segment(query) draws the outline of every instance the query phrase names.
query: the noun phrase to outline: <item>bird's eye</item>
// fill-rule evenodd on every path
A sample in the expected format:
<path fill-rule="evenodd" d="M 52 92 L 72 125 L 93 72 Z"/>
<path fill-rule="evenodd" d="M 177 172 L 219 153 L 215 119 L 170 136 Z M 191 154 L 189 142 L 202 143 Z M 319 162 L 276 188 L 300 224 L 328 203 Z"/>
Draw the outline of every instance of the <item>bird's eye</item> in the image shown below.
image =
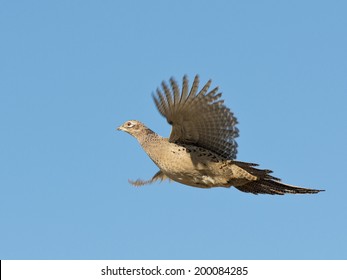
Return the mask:
<path fill-rule="evenodd" d="M 129 121 L 129 122 L 126 123 L 127 128 L 128 127 L 131 127 L 135 125 L 133 123 Z"/>

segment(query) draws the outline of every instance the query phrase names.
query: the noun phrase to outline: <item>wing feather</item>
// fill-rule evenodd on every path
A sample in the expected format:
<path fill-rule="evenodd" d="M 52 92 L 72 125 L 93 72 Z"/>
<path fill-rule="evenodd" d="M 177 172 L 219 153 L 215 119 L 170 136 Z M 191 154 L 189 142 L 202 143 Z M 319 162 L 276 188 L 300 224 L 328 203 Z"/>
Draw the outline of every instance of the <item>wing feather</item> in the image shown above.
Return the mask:
<path fill-rule="evenodd" d="M 225 106 L 217 87 L 209 91 L 212 82 L 210 79 L 198 93 L 199 81 L 199 76 L 196 75 L 190 90 L 187 76 L 183 76 L 183 83 L 181 93 L 177 83 L 172 77 L 170 81 L 171 90 L 164 81 L 162 84 L 162 91 L 158 89 L 155 96 L 153 96 L 154 101 L 161 115 L 163 115 L 172 126 L 172 130 L 170 136 L 169 141 L 185 144 L 192 144 L 212 151 L 227 159 L 235 159 L 237 152 L 237 144 L 235 139 L 238 135 L 238 130 L 236 127 L 237 121 L 230 109 Z"/>

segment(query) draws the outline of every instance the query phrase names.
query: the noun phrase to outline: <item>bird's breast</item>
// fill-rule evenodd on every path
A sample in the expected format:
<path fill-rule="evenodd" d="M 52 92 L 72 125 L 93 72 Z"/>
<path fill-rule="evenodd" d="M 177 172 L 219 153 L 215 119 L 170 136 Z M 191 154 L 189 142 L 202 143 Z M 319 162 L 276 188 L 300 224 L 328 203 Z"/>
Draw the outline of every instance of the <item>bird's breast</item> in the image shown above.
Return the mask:
<path fill-rule="evenodd" d="M 225 178 L 230 177 L 231 173 L 229 176 L 225 176 L 225 172 L 229 172 L 227 168 L 224 168 L 226 164 L 219 156 L 205 149 L 191 145 L 180 145 L 173 143 L 167 142 L 163 145 L 158 145 L 149 149 L 145 149 L 147 153 L 153 161 L 160 169 L 163 173 L 171 179 L 180 183 L 196 187 L 204 188 L 208 188 L 216 186 L 224 186 L 228 183 Z"/>

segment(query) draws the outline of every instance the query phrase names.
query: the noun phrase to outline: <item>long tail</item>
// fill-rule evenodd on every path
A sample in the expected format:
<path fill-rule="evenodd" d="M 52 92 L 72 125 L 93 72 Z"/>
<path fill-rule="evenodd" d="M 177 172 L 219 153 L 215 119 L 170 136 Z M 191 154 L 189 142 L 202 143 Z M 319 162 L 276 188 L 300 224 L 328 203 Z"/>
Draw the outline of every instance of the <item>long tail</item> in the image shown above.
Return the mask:
<path fill-rule="evenodd" d="M 239 186 L 235 187 L 241 191 L 256 194 L 264 194 L 279 195 L 283 195 L 287 193 L 294 194 L 313 194 L 318 193 L 325 190 L 320 190 L 304 188 L 282 183 L 278 181 L 263 179 L 257 181 L 253 181 L 241 186 Z"/>
<path fill-rule="evenodd" d="M 241 186 L 234 186 L 239 190 L 245 192 L 256 194 L 262 194 L 283 195 L 287 193 L 292 194 L 313 194 L 318 193 L 325 190 L 309 189 L 287 184 L 280 182 L 280 179 L 269 175 L 273 172 L 270 170 L 264 170 L 253 167 L 258 165 L 253 163 L 240 162 L 234 161 L 233 163 L 244 169 L 248 172 L 257 177 L 259 180 L 251 181 Z"/>

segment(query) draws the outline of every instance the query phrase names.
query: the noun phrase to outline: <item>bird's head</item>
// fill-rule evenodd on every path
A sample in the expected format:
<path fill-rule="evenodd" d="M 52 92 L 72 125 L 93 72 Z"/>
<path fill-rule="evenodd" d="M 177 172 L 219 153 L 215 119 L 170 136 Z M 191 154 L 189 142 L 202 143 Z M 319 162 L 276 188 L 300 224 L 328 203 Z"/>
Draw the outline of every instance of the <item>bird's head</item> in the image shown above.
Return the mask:
<path fill-rule="evenodd" d="M 128 133 L 138 139 L 151 133 L 153 133 L 154 132 L 149 129 L 142 123 L 136 120 L 130 120 L 128 121 L 127 121 L 117 128 L 117 130 L 123 131 Z"/>

